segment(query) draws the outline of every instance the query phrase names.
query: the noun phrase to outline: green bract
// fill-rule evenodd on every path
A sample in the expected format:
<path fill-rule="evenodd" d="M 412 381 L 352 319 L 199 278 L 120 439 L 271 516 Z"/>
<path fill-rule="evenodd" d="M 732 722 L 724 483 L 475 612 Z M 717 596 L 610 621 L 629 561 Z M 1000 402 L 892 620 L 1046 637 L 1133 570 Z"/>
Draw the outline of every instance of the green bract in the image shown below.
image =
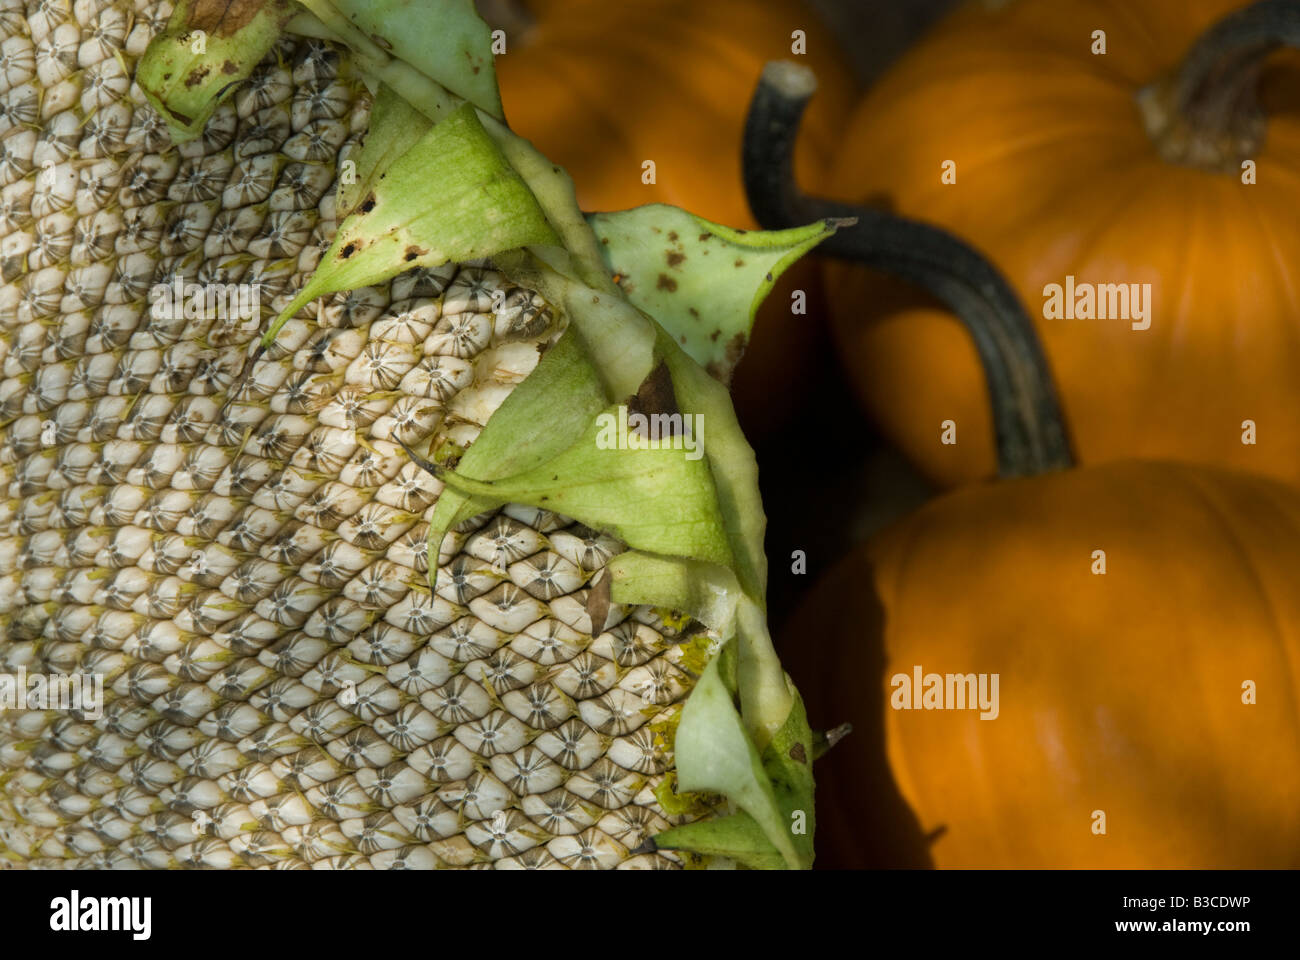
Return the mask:
<path fill-rule="evenodd" d="M 431 124 L 429 120 L 386 84 L 381 83 L 376 92 L 370 116 L 370 125 L 365 137 L 364 147 L 358 154 L 352 177 L 340 177 L 337 195 L 338 212 L 342 216 L 352 215 L 380 181 L 380 177 L 394 161 L 412 148 L 427 132 Z"/>
<path fill-rule="evenodd" d="M 573 445 L 532 469 L 496 480 L 477 480 L 423 460 L 419 462 L 459 493 L 492 501 L 492 506 L 519 503 L 555 511 L 612 535 L 634 548 L 730 565 L 731 556 L 706 460 L 690 460 L 671 445 L 648 441 L 620 427 L 618 409 L 612 406 L 597 416 Z M 620 446 L 606 446 L 601 435 L 609 435 Z"/>
<path fill-rule="evenodd" d="M 674 743 L 679 785 L 685 790 L 723 793 L 742 811 L 720 819 L 699 821 L 669 830 L 655 837 L 657 846 L 726 856 L 756 868 L 778 866 L 773 851 L 792 869 L 812 866 L 814 829 L 811 736 L 801 700 L 790 686 L 792 705 L 786 721 L 760 754 L 747 734 L 733 703 L 733 693 L 724 682 L 717 659 L 711 662 L 684 707 Z"/>
<path fill-rule="evenodd" d="M 165 31 L 154 37 L 137 67 L 136 79 L 146 97 L 165 119 L 174 142 L 183 143 L 199 136 L 218 105 L 244 81 L 273 45 L 295 6 L 288 0 L 273 0 L 260 4 L 231 4 L 217 0 L 181 0 L 171 14 Z"/>
<path fill-rule="evenodd" d="M 772 234 L 731 230 L 663 205 L 584 219 L 567 175 L 503 125 L 487 32 L 468 0 L 304 0 L 300 7 L 270 3 L 228 39 L 245 50 L 230 76 L 244 77 L 282 28 L 345 43 L 375 96 L 369 131 L 353 170 L 340 178 L 339 207 L 347 216 L 310 280 L 273 322 L 262 341 L 269 346 L 286 319 L 322 295 L 378 284 L 408 269 L 489 257 L 513 281 L 540 294 L 568 324 L 564 333 L 498 408 L 468 449 L 406 452 L 445 483 L 430 522 L 430 577 L 436 576 L 440 543 L 450 527 L 499 505 L 518 502 L 554 511 L 615 536 L 631 549 L 606 565 L 609 597 L 615 603 L 646 604 L 688 614 L 708 630 L 711 656 L 681 713 L 673 739 L 680 788 L 724 796 L 734 812 L 661 834 L 661 846 L 728 858 L 753 867 L 808 867 L 812 860 L 812 738 L 798 695 L 776 658 L 765 623 L 764 525 L 755 458 L 737 423 L 724 381 L 744 345 L 757 307 L 783 269 L 838 226 L 830 221 Z M 191 71 L 222 66 L 196 52 L 177 59 L 178 44 L 204 4 L 184 6 L 146 56 L 159 106 L 195 135 L 226 89 L 209 84 L 179 91 L 165 73 L 182 59 Z"/>
<path fill-rule="evenodd" d="M 504 119 L 493 64 L 490 28 L 478 17 L 473 0 L 335 0 L 333 6 L 375 44 L 396 59 L 409 65 L 453 94 L 500 120 Z M 309 10 L 320 11 L 329 5 L 316 2 L 305 2 Z"/>
<path fill-rule="evenodd" d="M 307 286 L 286 307 L 268 331 L 263 342 L 269 344 L 284 322 L 309 302 L 329 293 L 358 288 L 387 280 L 408 269 L 481 258 L 526 245 L 559 242 L 533 196 L 482 127 L 472 107 L 466 103 L 434 126 L 374 177 L 373 186 L 342 224 Z M 403 122 L 402 112 L 394 111 L 388 118 L 391 124 Z M 394 142 L 385 136 L 385 147 Z"/>
<path fill-rule="evenodd" d="M 799 258 L 836 229 L 834 223 L 820 221 L 794 229 L 771 232 L 738 230 L 707 221 L 677 207 L 655 204 L 624 211 L 589 215 L 588 219 L 598 239 L 605 260 L 632 304 L 654 317 L 681 344 L 686 353 L 725 384 L 745 348 L 758 309 L 780 275 Z"/>
<path fill-rule="evenodd" d="M 489 420 L 488 425 L 457 464 L 458 475 L 471 479 L 493 480 L 536 467 L 570 447 L 607 403 L 597 374 L 571 329 L 545 354 L 535 369 L 506 399 Z M 440 546 L 449 528 L 500 504 L 494 496 L 476 496 L 448 487 L 439 498 L 429 527 L 430 586 L 435 586 Z M 546 430 L 532 430 L 538 408 L 553 410 Z M 555 397 L 565 398 L 557 407 L 541 407 Z"/>

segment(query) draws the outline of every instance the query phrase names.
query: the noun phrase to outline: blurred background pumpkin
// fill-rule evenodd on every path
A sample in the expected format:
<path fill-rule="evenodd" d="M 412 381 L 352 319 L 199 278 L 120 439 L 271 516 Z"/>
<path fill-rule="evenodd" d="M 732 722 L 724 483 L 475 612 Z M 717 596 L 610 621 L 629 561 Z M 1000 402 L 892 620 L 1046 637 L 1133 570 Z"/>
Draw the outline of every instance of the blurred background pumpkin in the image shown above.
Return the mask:
<path fill-rule="evenodd" d="M 496 62 L 503 103 L 512 127 L 568 169 L 578 187 L 579 204 L 587 211 L 617 210 L 649 203 L 670 203 L 720 223 L 749 229 L 755 226 L 742 189 L 740 145 L 747 104 L 766 60 L 798 59 L 817 71 L 819 82 L 818 102 L 809 112 L 795 159 L 801 175 L 820 181 L 843 138 L 842 121 L 853 105 L 855 86 L 835 40 L 817 12 L 800 0 L 646 0 L 636 3 L 610 3 L 605 0 L 520 0 L 511 8 L 524 26 Z M 644 162 L 655 162 L 655 182 L 643 182 Z M 795 33 L 803 33 L 804 54 L 792 53 Z"/>
<path fill-rule="evenodd" d="M 1184 463 L 1121 459 L 1077 468 L 1067 450 L 1042 460 L 1047 439 L 1064 434 L 1060 407 L 1039 401 L 1053 392 L 1045 355 L 1029 348 L 1016 355 L 1017 375 L 1000 376 L 996 363 L 977 373 L 976 397 L 993 396 L 1001 438 L 1009 436 L 1007 411 L 1038 411 L 1021 422 L 1027 442 L 1002 444 L 988 471 L 1010 478 L 1049 468 L 1042 476 L 972 483 L 931 502 L 847 554 L 808 594 L 780 633 L 781 658 L 805 695 L 814 728 L 851 722 L 854 733 L 828 753 L 818 770 L 819 866 L 1085 867 L 1295 867 L 1300 864 L 1300 728 L 1294 707 L 1300 699 L 1300 596 L 1289 585 L 1300 557 L 1300 488 L 1244 471 Z M 763 151 L 753 136 L 746 142 L 751 188 L 764 225 L 775 226 L 809 215 L 859 215 L 859 227 L 826 241 L 821 252 L 889 264 L 959 306 L 967 323 L 1028 345 L 1036 322 L 982 257 L 950 234 L 938 235 L 866 210 L 819 200 L 814 186 L 790 184 L 782 150 Z M 921 702 L 921 692 L 906 689 L 917 674 L 957 680 L 973 697 L 977 678 L 999 680 L 992 703 Z M 751 130 L 791 131 L 802 101 L 771 82 L 756 97 Z M 1200 141 L 1169 123 L 1176 140 L 1160 147 L 1203 162 L 1238 146 L 1231 136 Z M 1291 36 L 1300 43 L 1300 3 L 1269 4 L 1249 15 L 1282 13 Z M 916 358 L 922 380 L 945 361 L 931 353 Z M 897 389 L 890 409 L 908 409 L 919 391 Z M 1293 415 L 1296 403 L 1274 396 L 1265 409 Z M 1232 305 L 1249 309 L 1252 292 L 1236 286 Z M 1068 223 L 1049 236 L 1072 237 Z M 1219 393 L 1204 408 L 1225 406 Z M 1188 332 L 1213 337 L 1213 326 Z"/>
<path fill-rule="evenodd" d="M 1228 69 L 1196 94 L 1183 124 L 1166 87 L 1140 105 L 1139 91 L 1172 74 L 1197 37 L 1220 17 L 1247 4 L 1232 0 L 1012 0 L 965 4 L 907 52 L 869 91 L 849 122 L 827 193 L 945 227 L 985 251 L 1013 284 L 1033 316 L 1057 379 L 1076 452 L 1084 464 L 1126 457 L 1166 458 L 1231 465 L 1293 480 L 1300 479 L 1300 324 L 1300 218 L 1300 57 L 1294 52 L 1220 58 Z M 932 481 L 946 486 L 993 474 L 994 456 L 987 399 L 969 336 L 935 301 L 859 267 L 835 264 L 826 268 L 834 335 L 858 395 L 882 430 Z M 1081 283 L 1150 283 L 1154 303 L 1150 329 L 1136 331 L 1123 319 L 1043 319 L 1044 287 L 1071 276 Z M 1256 130 L 1232 124 L 1256 101 L 1265 118 Z M 956 445 L 940 444 L 940 423 L 951 418 L 959 426 Z M 1257 444 L 1242 444 L 1243 420 L 1256 421 Z M 1243 184 L 1242 159 L 1255 160 L 1254 185 Z M 944 162 L 952 160 L 955 184 L 940 182 Z"/>
<path fill-rule="evenodd" d="M 1300 740 L 1300 594 L 1292 586 L 1300 561 L 1300 491 L 1267 478 L 1183 464 L 1118 462 L 1030 478 L 978 484 L 944 495 L 847 557 L 820 581 L 782 632 L 781 658 L 804 697 L 815 730 L 851 721 L 855 730 L 818 762 L 818 867 L 901 866 L 1057 868 L 1294 868 L 1300 865 Z M 997 717 L 981 721 L 978 710 L 897 710 L 890 706 L 891 678 L 920 666 L 927 674 L 999 674 Z M 1105 835 L 1092 833 L 1097 810 L 1105 814 Z M 1254 704 L 1243 703 L 1245 681 L 1256 684 Z"/>

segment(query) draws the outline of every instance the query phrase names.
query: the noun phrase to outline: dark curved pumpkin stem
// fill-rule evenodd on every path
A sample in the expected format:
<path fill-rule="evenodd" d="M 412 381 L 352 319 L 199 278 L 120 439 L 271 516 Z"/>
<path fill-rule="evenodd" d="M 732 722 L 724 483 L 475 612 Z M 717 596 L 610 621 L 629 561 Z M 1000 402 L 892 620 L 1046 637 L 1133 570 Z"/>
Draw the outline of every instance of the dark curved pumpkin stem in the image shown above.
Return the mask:
<path fill-rule="evenodd" d="M 1300 0 L 1263 0 L 1223 18 L 1201 36 L 1173 74 L 1146 87 L 1137 95 L 1146 129 L 1165 160 L 1228 173 L 1239 173 L 1242 162 L 1256 155 L 1262 145 L 1266 128 L 1265 119 L 1257 101 L 1257 85 L 1265 58 L 1281 47 L 1300 47 Z"/>
<path fill-rule="evenodd" d="M 758 222 L 766 229 L 783 229 L 827 217 L 857 217 L 858 226 L 841 230 L 820 245 L 819 253 L 868 265 L 914 283 L 938 298 L 962 320 L 974 340 L 990 392 L 1001 476 L 1031 475 L 1072 466 L 1073 460 L 1052 378 L 1033 325 L 1013 289 L 988 260 L 964 242 L 941 229 L 876 210 L 803 195 L 795 182 L 792 163 L 794 143 L 804 108 L 816 85 L 810 70 L 788 63 L 769 63 L 765 69 L 749 109 L 743 150 L 745 184 L 749 203 Z"/>

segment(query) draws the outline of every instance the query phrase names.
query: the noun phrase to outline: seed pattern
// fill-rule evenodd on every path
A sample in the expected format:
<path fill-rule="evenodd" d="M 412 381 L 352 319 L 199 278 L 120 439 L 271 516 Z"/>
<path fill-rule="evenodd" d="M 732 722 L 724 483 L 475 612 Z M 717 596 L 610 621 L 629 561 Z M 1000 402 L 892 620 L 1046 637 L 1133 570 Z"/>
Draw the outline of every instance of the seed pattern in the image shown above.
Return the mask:
<path fill-rule="evenodd" d="M 621 546 L 550 512 L 515 505 L 469 521 L 446 539 L 437 593 L 428 591 L 427 525 L 442 485 L 410 464 L 394 440 L 471 443 L 491 411 L 563 331 L 559 318 L 535 293 L 510 287 L 488 262 L 411 271 L 382 286 L 328 298 L 304 310 L 241 382 L 258 325 L 207 316 L 153 317 L 149 290 L 172 279 L 258 284 L 265 313 L 300 288 L 335 228 L 333 169 L 364 128 L 369 103 L 332 48 L 318 42 L 283 43 L 192 144 L 172 148 L 164 126 L 129 80 L 131 67 L 172 7 L 143 0 L 0 0 L 0 480 L 10 499 L 0 506 L 0 672 L 101 673 L 106 687 L 103 716 L 10 709 L 0 714 L 0 864 L 43 867 L 338 868 L 653 868 L 677 865 L 674 854 L 637 852 L 648 835 L 673 823 L 654 798 L 669 763 L 662 736 L 689 684 L 681 638 L 649 608 L 614 608 L 594 626 L 585 607 L 586 584 Z"/>

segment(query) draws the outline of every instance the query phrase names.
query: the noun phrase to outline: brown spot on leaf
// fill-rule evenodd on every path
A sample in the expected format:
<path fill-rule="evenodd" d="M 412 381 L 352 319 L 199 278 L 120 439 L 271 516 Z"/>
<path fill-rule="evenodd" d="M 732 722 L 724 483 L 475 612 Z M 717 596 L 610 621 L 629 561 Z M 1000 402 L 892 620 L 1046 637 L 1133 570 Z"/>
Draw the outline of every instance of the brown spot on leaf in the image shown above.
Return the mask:
<path fill-rule="evenodd" d="M 677 282 L 665 274 L 660 273 L 657 283 L 657 288 L 661 290 L 665 290 L 669 292 L 675 292 L 677 289 Z"/>
<path fill-rule="evenodd" d="M 739 361 L 747 345 L 747 335 L 742 332 L 738 332 L 728 341 L 726 353 L 728 363 L 733 368 Z"/>
<path fill-rule="evenodd" d="M 671 373 L 666 363 L 662 361 L 646 378 L 628 402 L 629 413 L 639 413 L 648 417 L 658 414 L 679 414 Z M 675 432 L 680 428 L 680 417 L 668 421 L 669 430 Z M 665 436 L 661 431 L 660 436 Z"/>
<path fill-rule="evenodd" d="M 374 209 L 376 202 L 373 192 L 372 191 L 360 205 L 360 209 L 362 213 L 369 213 Z"/>
<path fill-rule="evenodd" d="M 290 4 L 275 1 L 266 4 L 263 0 L 196 0 L 186 27 L 192 30 L 199 29 L 217 37 L 230 37 L 247 25 L 265 6 L 273 12 L 285 17 L 290 11 Z"/>
<path fill-rule="evenodd" d="M 341 259 L 347 259 L 356 251 L 357 247 L 354 242 L 349 242 L 340 252 Z"/>
<path fill-rule="evenodd" d="M 711 361 L 706 367 L 707 372 L 717 380 L 725 385 L 729 386 L 736 366 L 741 358 L 747 344 L 747 336 L 742 332 L 737 332 L 727 343 L 722 361 Z"/>
<path fill-rule="evenodd" d="M 666 255 L 667 262 L 670 267 L 675 268 L 679 267 L 682 262 L 686 259 L 685 255 L 679 252 L 673 251 L 668 251 Z"/>
<path fill-rule="evenodd" d="M 238 69 L 238 66 L 230 60 L 227 60 L 222 63 L 221 72 L 225 75 L 229 75 L 237 73 Z"/>
<path fill-rule="evenodd" d="M 672 242 L 678 242 L 678 234 L 674 231 L 670 231 L 668 235 L 668 239 Z"/>
<path fill-rule="evenodd" d="M 699 238 L 698 238 L 700 242 L 706 242 L 713 236 L 710 232 L 700 233 Z"/>
<path fill-rule="evenodd" d="M 201 66 L 190 72 L 185 81 L 185 88 L 191 88 L 200 84 L 211 70 L 205 66 Z"/>
<path fill-rule="evenodd" d="M 603 567 L 593 580 L 589 589 L 586 601 L 586 609 L 591 621 L 591 635 L 594 637 L 603 632 L 612 601 L 611 592 L 612 578 Z"/>
<path fill-rule="evenodd" d="M 735 268 L 740 268 L 745 265 L 745 261 L 741 258 L 737 258 L 734 263 Z"/>
<path fill-rule="evenodd" d="M 404 261 L 409 262 L 414 260 L 428 253 L 428 248 L 420 248 L 414 245 L 410 245 L 405 250 L 403 256 Z"/>
<path fill-rule="evenodd" d="M 806 751 L 802 743 L 797 742 L 789 749 L 789 756 L 798 763 L 805 764 L 807 763 Z"/>

